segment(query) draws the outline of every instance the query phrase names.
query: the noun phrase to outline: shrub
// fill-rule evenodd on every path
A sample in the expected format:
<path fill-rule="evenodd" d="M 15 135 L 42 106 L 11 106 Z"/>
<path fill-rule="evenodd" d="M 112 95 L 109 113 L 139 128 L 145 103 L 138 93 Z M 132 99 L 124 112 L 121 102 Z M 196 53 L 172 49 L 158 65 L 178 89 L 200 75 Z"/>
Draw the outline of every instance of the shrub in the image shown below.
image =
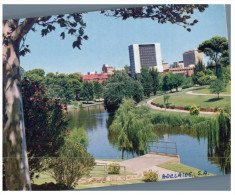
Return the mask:
<path fill-rule="evenodd" d="M 165 104 L 167 109 L 168 108 L 170 107 L 170 103 Z"/>
<path fill-rule="evenodd" d="M 108 166 L 108 170 L 107 168 L 108 172 L 108 174 L 119 174 L 120 172 L 120 167 L 118 163 L 112 163 Z"/>
<path fill-rule="evenodd" d="M 190 110 L 190 114 L 193 115 L 199 115 L 200 111 L 200 108 L 195 105 L 194 105 L 192 106 L 191 106 Z"/>
<path fill-rule="evenodd" d="M 188 88 L 193 87 L 193 84 L 188 84 L 183 86 L 182 85 L 182 89 L 184 89 Z"/>
<path fill-rule="evenodd" d="M 157 103 L 156 106 L 159 106 L 159 103 Z"/>
<path fill-rule="evenodd" d="M 79 143 L 78 142 L 74 142 L 74 140 L 67 139 L 66 142 L 59 152 L 60 155 L 59 158 L 53 158 L 47 159 L 43 162 L 48 166 L 48 171 L 52 177 L 56 180 L 57 183 L 60 183 L 65 185 L 69 187 L 72 187 L 83 175 L 87 175 L 92 169 L 95 164 L 95 160 L 93 156 L 88 153 L 86 149 Z"/>
<path fill-rule="evenodd" d="M 143 181 L 148 182 L 154 182 L 159 180 L 158 177 L 158 172 L 156 171 L 154 171 L 150 169 L 151 170 L 145 171 L 144 170 L 144 174 L 143 172 L 144 176 Z"/>
<path fill-rule="evenodd" d="M 171 105 L 171 108 L 174 109 L 175 107 L 175 105 Z"/>
<path fill-rule="evenodd" d="M 40 163 L 41 162 L 38 157 L 44 157 L 48 156 L 52 157 L 56 157 L 57 152 L 64 143 L 64 139 L 67 134 L 67 127 L 68 123 L 67 114 L 67 105 L 61 102 L 59 98 L 53 99 L 46 96 L 47 87 L 40 86 L 38 82 L 30 81 L 28 79 L 24 78 L 21 82 L 22 97 L 23 101 L 24 109 L 25 133 L 26 133 L 27 149 L 29 159 L 30 177 L 33 178 L 35 172 L 39 172 L 43 168 Z"/>
<path fill-rule="evenodd" d="M 219 107 L 215 107 L 214 109 L 214 113 L 215 112 L 219 111 Z"/>
<path fill-rule="evenodd" d="M 78 106 L 78 102 L 77 101 L 73 101 L 72 100 L 71 105 L 76 106 Z"/>
<path fill-rule="evenodd" d="M 162 104 L 159 105 L 161 109 L 162 108 L 165 106 Z"/>
<path fill-rule="evenodd" d="M 190 110 L 191 107 L 190 106 L 186 106 L 185 105 L 184 110 Z"/>

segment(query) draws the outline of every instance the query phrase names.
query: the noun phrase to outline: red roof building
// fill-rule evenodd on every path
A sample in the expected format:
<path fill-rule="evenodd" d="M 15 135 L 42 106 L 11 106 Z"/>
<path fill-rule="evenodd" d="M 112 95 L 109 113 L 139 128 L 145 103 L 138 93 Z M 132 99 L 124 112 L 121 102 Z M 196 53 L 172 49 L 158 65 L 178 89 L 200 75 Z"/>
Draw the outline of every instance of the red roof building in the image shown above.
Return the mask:
<path fill-rule="evenodd" d="M 175 74 L 184 74 L 185 77 L 186 75 L 191 76 L 193 73 L 194 75 L 194 72 L 193 67 L 184 67 L 182 68 L 173 68 L 164 70 L 164 72 L 170 72 L 171 71 Z"/>
<path fill-rule="evenodd" d="M 83 81 L 89 81 L 87 82 L 92 81 L 94 81 L 92 82 L 96 81 L 100 83 L 101 84 L 102 84 L 107 80 L 108 76 L 108 74 L 91 74 L 89 75 L 83 75 Z"/>

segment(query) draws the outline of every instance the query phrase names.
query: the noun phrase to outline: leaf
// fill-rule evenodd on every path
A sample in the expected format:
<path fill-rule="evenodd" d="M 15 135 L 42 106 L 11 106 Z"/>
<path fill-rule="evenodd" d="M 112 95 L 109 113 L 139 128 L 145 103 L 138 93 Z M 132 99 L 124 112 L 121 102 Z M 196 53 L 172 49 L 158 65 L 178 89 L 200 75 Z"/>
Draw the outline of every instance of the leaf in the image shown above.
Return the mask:
<path fill-rule="evenodd" d="M 77 31 L 75 29 L 71 28 L 70 30 L 69 28 L 68 34 L 74 35 L 73 34 Z"/>
<path fill-rule="evenodd" d="M 88 40 L 88 36 L 86 35 L 82 37 L 86 40 Z"/>
<path fill-rule="evenodd" d="M 62 41 L 65 37 L 65 33 L 63 31 L 60 35 L 62 37 Z"/>
<path fill-rule="evenodd" d="M 80 36 L 81 36 L 85 33 L 84 32 L 83 28 L 80 28 L 79 31 Z"/>

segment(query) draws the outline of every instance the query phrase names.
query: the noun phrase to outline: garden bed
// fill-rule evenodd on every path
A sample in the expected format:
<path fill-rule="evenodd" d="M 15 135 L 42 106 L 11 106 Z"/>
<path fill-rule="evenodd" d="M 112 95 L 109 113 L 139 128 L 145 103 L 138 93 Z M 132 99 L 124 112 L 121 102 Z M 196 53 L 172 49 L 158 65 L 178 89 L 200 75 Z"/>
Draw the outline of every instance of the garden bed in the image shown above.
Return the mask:
<path fill-rule="evenodd" d="M 220 108 L 216 109 L 218 108 L 204 108 L 200 107 L 200 109 L 199 107 L 200 111 L 207 112 L 220 112 L 221 109 Z M 174 107 L 170 106 L 168 108 L 166 107 L 168 109 L 183 110 L 189 111 L 188 107 L 178 106 L 172 106 Z M 153 102 L 151 102 L 151 105 L 155 106 L 159 108 L 166 108 L 161 106 L 160 106 Z"/>

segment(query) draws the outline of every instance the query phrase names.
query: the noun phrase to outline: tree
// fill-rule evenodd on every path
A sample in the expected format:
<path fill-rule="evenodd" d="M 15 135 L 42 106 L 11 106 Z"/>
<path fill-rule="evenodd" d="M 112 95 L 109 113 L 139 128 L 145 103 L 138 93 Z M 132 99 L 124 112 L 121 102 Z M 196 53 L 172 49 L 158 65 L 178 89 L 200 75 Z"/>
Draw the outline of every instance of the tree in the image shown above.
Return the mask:
<path fill-rule="evenodd" d="M 152 124 L 149 116 L 145 116 L 149 113 L 148 107 L 139 107 L 135 108 L 135 101 L 132 99 L 124 99 L 122 103 L 116 112 L 114 120 L 112 124 L 109 128 L 109 131 L 117 135 L 116 139 L 115 139 L 118 146 L 118 148 L 122 150 L 122 160 L 124 156 L 124 151 L 128 151 L 135 152 L 139 155 L 143 154 L 147 150 L 148 142 L 157 138 L 156 137 L 153 133 L 152 130 L 153 126 Z"/>
<path fill-rule="evenodd" d="M 149 72 L 152 78 L 153 83 L 152 84 L 152 90 L 154 95 L 156 95 L 156 93 L 159 88 L 159 74 L 157 70 L 158 69 L 150 69 Z"/>
<path fill-rule="evenodd" d="M 204 41 L 204 42 L 199 45 L 198 50 L 202 52 L 207 56 L 209 56 L 210 60 L 212 60 L 213 61 L 215 65 L 216 73 L 217 78 L 221 78 L 221 73 L 222 65 L 225 65 L 221 63 L 225 61 L 227 61 L 229 57 L 228 46 L 228 42 L 226 38 L 224 37 L 215 36 L 209 40 Z"/>
<path fill-rule="evenodd" d="M 75 95 L 75 99 L 78 100 L 79 100 L 79 94 L 81 93 L 82 89 L 82 78 L 79 74 L 75 73 L 71 74 L 68 75 L 68 80 L 70 84 L 71 89 L 72 88 Z"/>
<path fill-rule="evenodd" d="M 195 76 L 198 72 L 202 72 L 200 71 L 204 72 L 205 70 L 205 65 L 201 62 L 203 61 L 199 61 L 195 66 L 193 69 Z"/>
<path fill-rule="evenodd" d="M 173 86 L 174 84 L 174 88 L 176 88 L 177 93 L 178 91 L 178 87 L 182 85 L 183 84 L 185 79 L 183 75 L 179 74 L 173 74 L 172 77 L 173 82 L 172 80 L 173 84 L 174 82 Z"/>
<path fill-rule="evenodd" d="M 96 97 L 96 98 L 100 99 L 102 95 L 103 89 L 103 87 L 99 82 L 95 81 L 94 84 L 94 93 Z"/>
<path fill-rule="evenodd" d="M 94 86 L 92 82 L 85 81 L 83 84 L 82 92 L 82 96 L 87 102 L 93 100 L 94 96 Z"/>
<path fill-rule="evenodd" d="M 141 71 L 141 75 L 138 75 L 137 78 L 141 83 L 143 87 L 144 91 L 144 95 L 147 97 L 150 97 L 150 95 L 153 89 L 153 81 L 152 77 L 148 71 L 147 68 L 142 68 Z"/>
<path fill-rule="evenodd" d="M 46 96 L 46 92 L 47 88 L 40 85 L 38 82 L 30 81 L 25 78 L 25 79 L 21 81 L 22 96 L 24 108 L 24 116 L 27 146 L 28 153 L 29 159 L 30 177 L 32 178 L 36 172 L 42 171 L 41 160 L 37 157 L 56 157 L 60 148 L 64 143 L 64 138 L 67 134 L 67 118 L 66 120 L 67 105 L 64 103 L 62 104 L 59 99 L 53 99 Z"/>
<path fill-rule="evenodd" d="M 65 32 L 76 37 L 76 40 L 72 43 L 73 48 L 81 49 L 82 41 L 88 39 L 88 36 L 83 32 L 86 25 L 84 22 L 81 14 L 75 13 L 73 14 L 30 18 L 19 20 L 21 19 L 11 19 L 3 21 L 3 92 L 3 140 L 4 146 L 3 151 L 4 157 L 15 159 L 6 161 L 5 169 L 11 176 L 11 178 L 6 178 L 6 186 L 8 190 L 26 190 L 30 189 L 29 173 L 28 168 L 24 125 L 22 99 L 20 93 L 20 76 L 19 72 L 20 64 L 19 57 L 31 52 L 28 44 L 25 44 L 26 37 L 29 31 L 33 31 L 36 32 L 36 26 L 42 27 L 40 31 L 42 36 L 43 37 L 56 30 L 56 24 L 58 24 L 62 31 L 60 35 L 63 40 L 65 37 Z M 120 17 L 124 20 L 128 18 L 150 18 L 162 24 L 168 22 L 175 24 L 181 25 L 189 31 L 191 31 L 190 26 L 195 24 L 199 21 L 188 22 L 196 9 L 202 12 L 209 6 L 207 5 L 171 5 L 157 5 L 127 9 L 126 8 L 100 12 L 107 16 Z M 10 138 L 13 134 L 16 139 L 14 141 Z"/>
<path fill-rule="evenodd" d="M 108 78 L 104 85 L 103 92 L 105 108 L 110 112 L 116 111 L 124 98 L 133 98 L 137 103 L 141 101 L 143 98 L 143 88 L 140 82 L 136 80 L 135 80 L 131 77 L 124 71 L 115 71 L 114 75 Z"/>
<path fill-rule="evenodd" d="M 45 83 L 45 78 L 44 74 L 45 76 L 45 71 L 42 69 L 32 69 L 34 70 L 29 70 L 25 72 L 25 76 L 30 80 L 32 80 L 41 84 L 42 85 L 46 84 Z"/>
<path fill-rule="evenodd" d="M 195 74 L 195 82 L 200 85 L 209 85 L 212 81 L 216 80 L 216 76 L 212 75 L 206 74 L 205 73 L 201 71 L 202 72 L 198 72 L 196 76 Z"/>
<path fill-rule="evenodd" d="M 226 90 L 226 86 L 225 82 L 219 79 L 217 79 L 210 84 L 210 89 L 212 93 L 217 94 L 218 94 L 218 100 L 219 98 L 219 94 L 224 91 Z"/>

